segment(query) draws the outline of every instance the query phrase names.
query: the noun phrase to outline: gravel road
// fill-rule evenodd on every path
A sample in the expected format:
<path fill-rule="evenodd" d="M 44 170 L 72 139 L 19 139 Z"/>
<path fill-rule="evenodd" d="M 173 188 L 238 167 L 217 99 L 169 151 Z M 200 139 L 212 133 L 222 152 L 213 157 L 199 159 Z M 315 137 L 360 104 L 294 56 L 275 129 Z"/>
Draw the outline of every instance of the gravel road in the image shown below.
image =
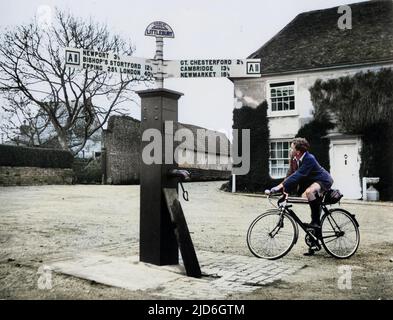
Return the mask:
<path fill-rule="evenodd" d="M 125 255 L 136 254 L 138 249 L 139 211 L 139 186 L 74 185 L 76 186 L 0 187 L 0 298 L 5 299 L 150 299 L 149 292 L 135 292 L 109 287 L 92 282 L 60 274 L 53 275 L 53 290 L 39 290 L 37 286 L 38 270 L 47 261 L 72 255 L 76 252 L 95 250 L 115 255 Z M 341 206 L 356 214 L 360 224 L 361 242 L 357 254 L 348 260 L 336 260 L 322 251 L 313 257 L 306 257 L 301 254 L 307 250 L 304 240 L 304 233 L 300 234 L 299 240 L 293 249 L 281 262 L 300 260 L 307 266 L 284 281 L 279 281 L 248 294 L 238 294 L 234 299 L 393 299 L 393 204 L 366 204 L 355 202 L 343 202 Z M 222 182 L 200 182 L 184 184 L 190 195 L 190 202 L 182 202 L 186 217 L 196 250 L 202 250 L 252 256 L 247 247 L 245 237 L 250 222 L 270 206 L 266 198 L 226 193 L 218 190 Z M 339 270 L 343 267 L 352 269 L 352 280 L 351 289 L 338 289 Z M 309 209 L 303 205 L 298 205 L 294 208 L 301 218 L 309 220 Z"/>

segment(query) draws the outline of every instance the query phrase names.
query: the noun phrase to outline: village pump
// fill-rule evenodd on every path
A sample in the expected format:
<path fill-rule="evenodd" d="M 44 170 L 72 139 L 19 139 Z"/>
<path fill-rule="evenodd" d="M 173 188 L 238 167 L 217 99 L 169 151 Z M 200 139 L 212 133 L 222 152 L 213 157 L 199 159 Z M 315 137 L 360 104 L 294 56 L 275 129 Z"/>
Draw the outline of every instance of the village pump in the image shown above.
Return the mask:
<path fill-rule="evenodd" d="M 189 173 L 185 170 L 180 170 L 175 162 L 164 160 L 168 158 L 173 159 L 173 143 L 167 147 L 166 141 L 173 141 L 173 130 L 169 134 L 165 129 L 165 122 L 178 122 L 178 101 L 183 94 L 175 91 L 164 88 L 164 79 L 173 77 L 180 78 L 213 78 L 217 77 L 240 78 L 260 77 L 261 70 L 260 59 L 199 59 L 166 61 L 163 54 L 164 38 L 174 38 L 174 32 L 169 25 L 161 21 L 154 21 L 146 28 L 145 35 L 155 37 L 156 43 L 156 51 L 154 59 L 149 59 L 133 57 L 120 57 L 115 54 L 77 48 L 65 48 L 66 66 L 74 68 L 126 74 L 138 80 L 155 80 L 157 88 L 137 92 L 141 99 L 141 131 L 152 129 L 158 130 L 162 136 L 171 135 L 163 139 L 162 150 L 163 162 L 148 164 L 141 160 L 140 173 L 140 261 L 158 265 L 173 265 L 179 263 L 178 253 L 180 249 L 187 275 L 193 277 L 201 277 L 201 272 L 196 253 L 191 239 L 178 194 L 178 184 L 190 179 Z M 181 184 L 184 199 L 188 201 L 188 194 Z M 141 151 L 149 143 L 141 140 Z"/>

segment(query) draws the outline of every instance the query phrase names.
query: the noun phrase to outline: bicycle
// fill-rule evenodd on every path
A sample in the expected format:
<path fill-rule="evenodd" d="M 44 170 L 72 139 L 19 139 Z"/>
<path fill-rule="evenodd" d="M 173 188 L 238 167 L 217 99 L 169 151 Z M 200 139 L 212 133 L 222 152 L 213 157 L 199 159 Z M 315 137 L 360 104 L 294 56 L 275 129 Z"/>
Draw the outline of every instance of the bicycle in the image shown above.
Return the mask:
<path fill-rule="evenodd" d="M 290 198 L 285 194 L 277 200 L 277 205 L 275 209 L 270 209 L 253 220 L 247 232 L 247 243 L 248 247 L 254 256 L 271 260 L 279 259 L 287 254 L 298 240 L 300 226 L 306 233 L 305 240 L 311 254 L 321 250 L 321 245 L 324 247 L 325 251 L 334 257 L 340 259 L 345 259 L 350 257 L 357 251 L 360 240 L 359 225 L 354 215 L 344 209 L 338 208 L 328 209 L 326 206 L 331 204 L 326 201 L 326 193 L 320 197 L 323 214 L 321 218 L 321 226 L 319 230 L 315 228 L 311 228 L 305 225 L 291 208 L 291 203 L 308 203 L 307 200 L 296 198 Z M 274 207 L 271 197 L 276 195 L 266 193 L 269 201 Z"/>

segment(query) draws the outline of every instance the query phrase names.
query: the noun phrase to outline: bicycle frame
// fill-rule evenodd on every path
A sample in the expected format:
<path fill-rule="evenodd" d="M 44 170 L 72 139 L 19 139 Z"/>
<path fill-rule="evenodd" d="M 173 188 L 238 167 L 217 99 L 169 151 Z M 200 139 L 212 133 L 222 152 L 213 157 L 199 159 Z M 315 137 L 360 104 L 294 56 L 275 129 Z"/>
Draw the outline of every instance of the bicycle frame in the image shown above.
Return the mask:
<path fill-rule="evenodd" d="M 291 201 L 287 196 L 288 195 L 285 195 L 279 199 L 277 204 L 282 213 L 284 213 L 284 212 L 294 219 L 295 222 L 303 229 L 305 233 L 315 241 L 317 241 L 321 238 L 309 231 L 310 230 L 304 223 L 296 214 L 293 210 L 289 209 L 293 206 L 292 205 L 287 203 L 302 203 L 307 205 L 308 201 L 299 200 L 295 200 L 295 199 Z M 326 206 L 322 202 L 321 204 L 321 208 L 326 216 L 330 213 Z M 334 218 L 330 217 L 333 221 L 335 225 L 335 227 L 333 226 L 331 221 L 329 219 L 329 221 L 334 231 L 336 227 L 341 232 L 340 228 L 336 222 L 335 222 Z M 335 235 L 330 235 L 332 236 L 327 236 L 323 237 L 323 239 L 333 237 L 335 237 Z M 279 225 L 277 225 L 276 229 Z M 270 199 L 270 194 L 269 197 Z M 281 219 L 280 222 L 281 224 Z M 272 232 L 273 233 L 274 229 Z"/>
<path fill-rule="evenodd" d="M 355 253 L 359 245 L 359 225 L 353 214 L 341 208 L 330 207 L 330 203 L 324 201 L 321 196 L 320 208 L 322 215 L 320 228 L 308 224 L 303 222 L 291 207 L 293 203 L 298 203 L 309 204 L 308 200 L 303 198 L 289 198 L 287 194 L 271 194 L 268 190 L 266 193 L 269 201 L 274 208 L 268 210 L 254 219 L 247 232 L 247 244 L 251 252 L 257 257 L 271 259 L 271 260 L 281 258 L 289 252 L 297 241 L 299 236 L 299 226 L 306 233 L 305 241 L 309 249 L 310 256 L 323 248 L 331 255 L 341 259 L 348 258 Z M 276 238 L 276 235 L 280 235 L 280 230 L 283 230 L 284 238 L 280 237 L 269 245 L 259 248 L 261 241 L 272 239 Z M 330 241 L 335 241 L 343 236 L 343 240 L 333 243 L 333 245 L 327 245 Z M 355 232 L 352 237 L 346 237 L 347 232 Z M 281 246 L 273 243 L 285 239 Z M 287 243 L 288 241 L 288 247 L 281 247 Z M 344 215 L 348 217 L 343 219 Z M 349 223 L 349 229 L 346 227 Z M 275 203 L 278 198 L 277 204 Z M 257 228 L 254 227 L 258 224 Z"/>

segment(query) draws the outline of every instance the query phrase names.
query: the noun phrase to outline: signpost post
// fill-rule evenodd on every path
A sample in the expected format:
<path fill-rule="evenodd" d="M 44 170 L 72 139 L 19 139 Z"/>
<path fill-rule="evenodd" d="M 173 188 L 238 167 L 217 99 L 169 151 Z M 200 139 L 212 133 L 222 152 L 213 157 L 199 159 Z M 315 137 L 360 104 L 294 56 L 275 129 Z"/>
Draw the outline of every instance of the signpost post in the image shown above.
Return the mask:
<path fill-rule="evenodd" d="M 218 77 L 237 78 L 243 78 L 260 77 L 261 70 L 260 59 L 198 59 L 165 61 L 163 53 L 164 38 L 174 38 L 174 32 L 169 25 L 161 21 L 154 21 L 145 30 L 145 36 L 152 36 L 156 38 L 156 53 L 154 59 L 148 59 L 133 57 L 120 57 L 117 53 L 104 52 L 79 48 L 65 48 L 65 65 L 71 68 L 125 74 L 136 80 L 156 80 L 157 89 L 139 91 L 142 109 L 141 126 L 142 131 L 154 128 L 165 134 L 165 121 L 178 121 L 178 101 L 182 93 L 164 89 L 164 78 L 214 78 Z M 186 270 L 187 275 L 194 277 L 200 277 L 201 273 L 199 265 L 177 193 L 178 178 L 168 173 L 176 171 L 177 164 L 146 164 L 141 161 L 140 180 L 140 260 L 146 262 L 159 265 L 178 264 L 178 249 L 180 248 Z M 164 144 L 163 155 L 168 152 Z M 173 141 L 173 131 L 171 136 L 169 141 Z M 141 141 L 142 149 L 146 142 Z"/>
<path fill-rule="evenodd" d="M 157 69 L 155 79 L 156 77 L 156 82 L 157 88 L 163 88 L 164 82 L 163 59 L 163 49 L 164 43 L 163 38 L 174 38 L 174 33 L 172 29 L 169 25 L 164 22 L 160 21 L 153 22 L 146 28 L 145 33 L 146 36 L 154 36 L 156 40 L 156 53 L 154 58 Z"/>

